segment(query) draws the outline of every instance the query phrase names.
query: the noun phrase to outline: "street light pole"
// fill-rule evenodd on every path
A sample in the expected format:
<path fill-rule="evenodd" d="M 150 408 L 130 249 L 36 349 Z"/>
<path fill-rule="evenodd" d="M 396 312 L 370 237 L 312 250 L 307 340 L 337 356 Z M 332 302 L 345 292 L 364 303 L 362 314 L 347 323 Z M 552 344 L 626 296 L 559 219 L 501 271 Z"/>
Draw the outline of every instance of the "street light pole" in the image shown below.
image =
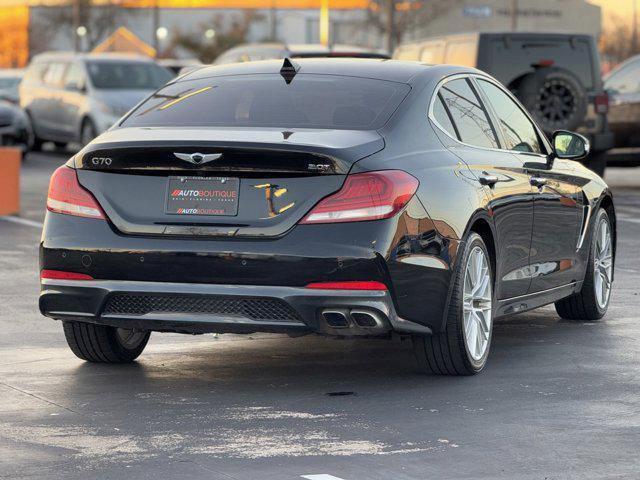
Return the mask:
<path fill-rule="evenodd" d="M 77 32 L 81 24 L 80 17 L 80 0 L 72 0 L 72 14 L 73 24 L 74 46 L 74 51 L 79 52 L 81 47 L 80 42 L 81 40 Z"/>
<path fill-rule="evenodd" d="M 152 15 L 152 25 L 153 43 L 156 59 L 159 55 L 160 45 L 160 40 L 158 37 L 158 30 L 160 26 L 159 0 L 155 0 Z"/>

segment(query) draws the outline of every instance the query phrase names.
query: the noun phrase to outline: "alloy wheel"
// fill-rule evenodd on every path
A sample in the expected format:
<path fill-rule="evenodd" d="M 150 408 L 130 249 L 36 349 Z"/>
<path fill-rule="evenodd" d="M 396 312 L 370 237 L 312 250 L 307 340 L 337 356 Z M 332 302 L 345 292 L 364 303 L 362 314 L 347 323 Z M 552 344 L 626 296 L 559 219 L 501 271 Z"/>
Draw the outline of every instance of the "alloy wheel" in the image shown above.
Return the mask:
<path fill-rule="evenodd" d="M 606 308 L 609 300 L 611 288 L 612 266 L 612 249 L 611 232 L 609 224 L 606 218 L 602 218 L 599 223 L 596 235 L 594 258 L 594 282 L 595 294 L 598 305 L 601 309 Z"/>
<path fill-rule="evenodd" d="M 491 335 L 492 321 L 492 297 L 491 274 L 489 263 L 486 255 L 483 249 L 477 246 L 470 252 L 466 265 L 464 281 L 463 304 L 464 337 L 468 352 L 473 360 L 478 361 L 484 356 L 488 347 Z"/>
<path fill-rule="evenodd" d="M 121 346 L 129 350 L 132 350 L 138 347 L 142 341 L 144 341 L 147 332 L 143 332 L 129 329 L 117 328 L 116 330 L 117 336 Z"/>

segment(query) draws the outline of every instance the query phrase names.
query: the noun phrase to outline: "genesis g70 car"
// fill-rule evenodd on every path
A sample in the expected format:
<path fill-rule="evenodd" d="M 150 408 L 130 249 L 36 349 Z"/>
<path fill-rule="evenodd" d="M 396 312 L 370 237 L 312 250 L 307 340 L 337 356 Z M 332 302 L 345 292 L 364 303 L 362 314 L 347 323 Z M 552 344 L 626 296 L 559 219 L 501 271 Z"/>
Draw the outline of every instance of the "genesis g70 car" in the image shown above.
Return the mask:
<path fill-rule="evenodd" d="M 61 322 L 70 348 L 80 358 L 95 362 L 130 362 L 142 352 L 151 332 L 216 333 L 284 332 L 293 335 L 316 333 L 333 336 L 411 337 L 420 369 L 438 374 L 465 375 L 479 372 L 487 361 L 495 319 L 555 302 L 557 313 L 565 319 L 594 320 L 603 317 L 610 301 L 616 240 L 616 220 L 611 192 L 602 179 L 576 161 L 589 152 L 587 139 L 571 132 L 557 131 L 550 142 L 512 94 L 491 77 L 472 68 L 384 60 L 324 59 L 289 59 L 201 68 L 167 84 L 55 171 L 51 179 L 41 250 L 41 312 Z"/>

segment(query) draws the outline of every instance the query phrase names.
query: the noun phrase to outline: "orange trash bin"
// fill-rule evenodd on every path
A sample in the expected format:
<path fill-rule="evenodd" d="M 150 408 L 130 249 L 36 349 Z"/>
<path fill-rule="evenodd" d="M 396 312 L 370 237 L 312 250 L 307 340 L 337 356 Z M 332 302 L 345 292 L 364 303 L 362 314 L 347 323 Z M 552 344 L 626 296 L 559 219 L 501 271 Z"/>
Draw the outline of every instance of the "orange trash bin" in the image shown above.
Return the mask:
<path fill-rule="evenodd" d="M 19 214 L 20 206 L 20 182 L 21 150 L 16 148 L 4 147 L 0 147 L 0 215 Z"/>

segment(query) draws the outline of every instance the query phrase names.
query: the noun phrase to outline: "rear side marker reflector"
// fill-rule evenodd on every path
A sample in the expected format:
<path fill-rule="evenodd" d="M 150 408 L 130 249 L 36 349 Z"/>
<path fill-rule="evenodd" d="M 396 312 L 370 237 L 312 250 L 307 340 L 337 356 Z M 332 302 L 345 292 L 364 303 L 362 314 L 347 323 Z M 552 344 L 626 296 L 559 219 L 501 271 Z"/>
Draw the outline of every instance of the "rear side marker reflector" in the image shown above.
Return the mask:
<path fill-rule="evenodd" d="M 404 208 L 415 193 L 419 184 L 418 180 L 406 172 L 398 170 L 386 170 L 349 175 L 339 191 L 321 200 L 302 220 L 301 224 L 351 222 L 383 219 L 391 217 Z"/>
<path fill-rule="evenodd" d="M 387 291 L 388 289 L 384 283 L 376 281 L 343 281 L 341 282 L 319 282 L 307 284 L 305 288 L 312 289 L 342 290 L 362 290 Z"/>
<path fill-rule="evenodd" d="M 55 170 L 51 177 L 47 200 L 47 209 L 52 212 L 70 215 L 90 218 L 105 219 L 105 216 L 100 206 L 91 193 L 86 190 L 79 184 L 75 170 L 66 166 L 62 166 Z"/>
<path fill-rule="evenodd" d="M 93 277 L 89 275 L 80 273 L 63 271 L 53 270 L 49 270 L 45 269 L 41 271 L 40 276 L 41 279 L 48 279 L 71 280 L 93 280 Z"/>

